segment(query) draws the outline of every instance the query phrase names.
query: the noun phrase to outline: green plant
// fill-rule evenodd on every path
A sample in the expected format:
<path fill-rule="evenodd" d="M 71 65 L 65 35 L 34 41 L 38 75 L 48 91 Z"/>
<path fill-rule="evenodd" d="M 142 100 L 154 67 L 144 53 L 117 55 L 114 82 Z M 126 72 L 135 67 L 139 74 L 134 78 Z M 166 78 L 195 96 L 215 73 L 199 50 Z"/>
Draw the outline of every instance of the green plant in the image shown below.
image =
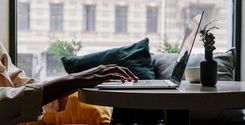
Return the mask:
<path fill-rule="evenodd" d="M 219 29 L 219 28 L 215 26 L 211 26 L 210 28 L 210 24 L 211 24 L 216 21 L 218 20 L 216 20 L 211 22 L 210 22 L 205 25 L 203 29 L 201 29 L 199 33 L 200 33 L 200 35 L 201 41 L 202 41 L 206 51 L 213 52 L 214 49 L 215 51 L 216 47 L 213 45 L 215 44 L 215 40 L 214 40 L 215 38 L 213 33 L 211 33 L 211 30 L 218 29 Z"/>
<path fill-rule="evenodd" d="M 172 43 L 165 41 L 159 49 L 160 52 L 173 53 L 178 53 L 180 51 L 179 44 L 177 43 Z"/>
<path fill-rule="evenodd" d="M 63 41 L 61 40 L 58 39 L 51 41 L 50 46 L 49 44 L 48 52 L 52 54 L 55 59 L 60 59 L 62 57 L 68 56 L 72 56 L 76 55 L 78 51 L 82 48 L 82 43 L 81 41 L 77 41 L 73 39 L 71 40 L 73 41 Z"/>
<path fill-rule="evenodd" d="M 77 54 L 77 52 L 81 50 L 82 46 L 82 42 L 80 41 L 75 40 L 77 39 L 73 39 L 70 41 L 65 41 L 58 39 L 52 39 L 51 38 L 49 47 L 47 51 L 47 52 L 51 54 L 54 59 L 58 61 L 58 63 L 55 68 L 56 70 L 56 72 L 63 72 L 64 70 L 64 68 L 62 64 L 60 59 L 63 57 L 72 56 L 78 55 Z"/>

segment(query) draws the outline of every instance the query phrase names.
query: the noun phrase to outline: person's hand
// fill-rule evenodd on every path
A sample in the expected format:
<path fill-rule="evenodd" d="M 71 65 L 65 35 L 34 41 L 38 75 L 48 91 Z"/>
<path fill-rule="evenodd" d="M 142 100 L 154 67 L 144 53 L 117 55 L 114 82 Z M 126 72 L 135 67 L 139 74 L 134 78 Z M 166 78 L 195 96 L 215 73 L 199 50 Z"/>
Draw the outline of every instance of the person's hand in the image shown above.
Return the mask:
<path fill-rule="evenodd" d="M 76 84 L 78 84 L 78 86 L 83 87 L 86 83 L 86 86 L 95 86 L 104 82 L 105 81 L 116 80 L 120 80 L 123 82 L 125 81 L 138 80 L 138 77 L 137 77 L 128 69 L 124 67 L 118 66 L 114 64 L 110 64 L 112 65 L 101 65 L 97 67 L 89 69 L 89 70 L 84 71 L 76 73 L 70 74 L 70 75 Z"/>

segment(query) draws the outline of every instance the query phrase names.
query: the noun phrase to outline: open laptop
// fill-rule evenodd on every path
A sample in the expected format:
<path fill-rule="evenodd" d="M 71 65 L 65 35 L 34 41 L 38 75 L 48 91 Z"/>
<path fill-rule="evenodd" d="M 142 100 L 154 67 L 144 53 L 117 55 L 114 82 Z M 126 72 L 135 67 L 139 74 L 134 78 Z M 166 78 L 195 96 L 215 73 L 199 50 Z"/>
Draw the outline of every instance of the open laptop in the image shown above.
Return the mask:
<path fill-rule="evenodd" d="M 118 81 L 119 82 L 105 82 L 96 86 L 100 89 L 167 89 L 165 88 L 172 89 L 177 88 L 180 84 L 185 69 L 190 55 L 191 53 L 192 48 L 194 44 L 195 39 L 199 29 L 201 21 L 203 17 L 204 11 L 203 12 L 198 14 L 191 19 L 187 27 L 184 37 L 179 54 L 177 58 L 176 63 L 173 70 L 170 80 L 140 80 L 136 81 L 128 82 L 123 83 Z"/>

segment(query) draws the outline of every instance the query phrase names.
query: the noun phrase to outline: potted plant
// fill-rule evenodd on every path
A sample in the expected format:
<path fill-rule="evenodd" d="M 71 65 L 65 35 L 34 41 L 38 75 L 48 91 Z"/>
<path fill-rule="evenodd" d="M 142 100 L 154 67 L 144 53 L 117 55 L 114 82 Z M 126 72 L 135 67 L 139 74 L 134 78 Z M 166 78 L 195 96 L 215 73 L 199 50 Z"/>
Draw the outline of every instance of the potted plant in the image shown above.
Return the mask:
<path fill-rule="evenodd" d="M 200 78 L 202 85 L 207 86 L 215 86 L 215 85 L 217 82 L 217 63 L 214 59 L 213 61 L 213 50 L 214 50 L 217 48 L 214 46 L 215 42 L 215 37 L 213 33 L 210 32 L 215 29 L 219 29 L 218 27 L 214 26 L 209 26 L 215 21 L 211 21 L 213 22 L 210 22 L 203 27 L 204 28 L 199 31 L 201 40 L 203 43 L 205 51 L 205 60 L 200 63 Z"/>

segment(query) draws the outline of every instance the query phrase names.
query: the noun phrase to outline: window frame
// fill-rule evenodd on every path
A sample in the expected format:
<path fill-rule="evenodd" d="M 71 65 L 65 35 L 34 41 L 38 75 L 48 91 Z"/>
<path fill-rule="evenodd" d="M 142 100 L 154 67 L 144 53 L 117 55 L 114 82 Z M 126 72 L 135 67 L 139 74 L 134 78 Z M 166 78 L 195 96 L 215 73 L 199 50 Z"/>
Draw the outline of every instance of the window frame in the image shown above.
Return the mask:
<path fill-rule="evenodd" d="M 237 81 L 241 81 L 241 50 L 242 34 L 242 29 L 241 24 L 242 26 L 242 0 L 232 0 L 233 9 L 232 16 L 232 46 L 236 48 L 236 62 L 235 73 L 234 71 L 235 76 L 234 80 Z"/>
<path fill-rule="evenodd" d="M 13 64 L 17 65 L 17 0 L 10 0 L 9 3 L 9 54 L 13 63 Z"/>

